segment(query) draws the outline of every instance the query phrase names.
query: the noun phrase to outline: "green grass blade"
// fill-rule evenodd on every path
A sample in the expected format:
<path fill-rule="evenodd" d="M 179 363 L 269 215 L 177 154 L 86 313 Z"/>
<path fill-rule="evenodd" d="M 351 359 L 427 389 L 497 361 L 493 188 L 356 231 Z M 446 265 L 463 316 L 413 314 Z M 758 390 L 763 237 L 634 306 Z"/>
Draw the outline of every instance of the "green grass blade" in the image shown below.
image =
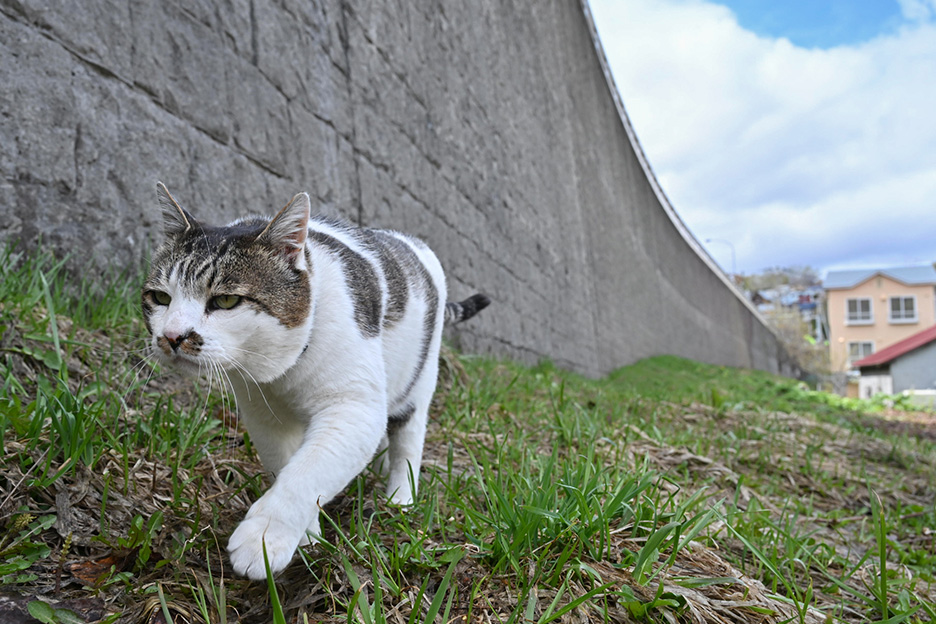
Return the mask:
<path fill-rule="evenodd" d="M 354 592 L 352 599 L 348 606 L 348 620 L 350 623 L 355 606 L 359 609 L 364 622 L 364 624 L 373 624 L 373 620 L 369 602 L 366 596 L 363 585 L 353 568 L 350 561 L 344 553 L 339 553 L 343 567 Z"/>
<path fill-rule="evenodd" d="M 464 556 L 464 551 L 460 550 L 450 563 L 431 603 L 425 619 L 426 622 L 434 622 L 437 614 L 441 608 L 445 595 L 448 591 L 455 568 Z"/>
<path fill-rule="evenodd" d="M 646 574 L 646 569 L 658 560 L 660 547 L 667 538 L 671 532 L 679 527 L 679 523 L 675 522 L 671 522 L 658 529 L 651 534 L 639 552 L 632 573 L 635 579 L 640 583 L 646 585 L 652 577 Z"/>
<path fill-rule="evenodd" d="M 541 619 L 538 624 L 546 624 L 560 618 L 567 613 L 579 607 L 584 603 L 594 597 L 605 592 L 615 584 L 610 582 L 598 586 L 578 597 L 549 616 Z"/>
<path fill-rule="evenodd" d="M 878 584 L 878 607 L 883 621 L 887 621 L 889 617 L 887 563 L 887 531 L 886 520 L 882 502 L 877 492 L 869 488 L 869 495 L 872 511 L 878 558 L 879 573 Z"/>
<path fill-rule="evenodd" d="M 168 606 L 161 583 L 157 583 L 157 590 L 159 603 L 162 611 L 163 616 L 166 622 L 174 622 L 169 610 Z"/>
<path fill-rule="evenodd" d="M 266 575 L 267 588 L 271 603 L 273 624 L 286 624 L 286 620 L 270 566 L 265 541 L 263 538 L 262 545 Z"/>

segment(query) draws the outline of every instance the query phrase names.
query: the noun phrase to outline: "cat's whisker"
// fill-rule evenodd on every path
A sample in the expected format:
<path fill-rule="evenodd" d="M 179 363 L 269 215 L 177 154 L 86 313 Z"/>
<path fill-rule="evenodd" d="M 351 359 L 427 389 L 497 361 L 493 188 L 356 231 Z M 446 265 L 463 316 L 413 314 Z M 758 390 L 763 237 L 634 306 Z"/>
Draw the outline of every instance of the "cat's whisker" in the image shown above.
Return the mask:
<path fill-rule="evenodd" d="M 129 374 L 133 373 L 134 377 L 130 384 L 131 387 L 135 387 L 143 370 L 149 368 L 150 374 L 146 381 L 141 385 L 145 386 L 154 373 L 156 364 L 151 354 L 145 351 L 140 354 L 140 361 L 133 365 L 128 372 L 124 374 L 121 384 L 124 385 L 126 378 Z"/>
<path fill-rule="evenodd" d="M 245 354 L 264 358 L 266 361 L 273 363 L 277 362 L 274 359 L 256 351 L 246 349 L 234 346 L 228 346 L 227 349 L 233 351 L 237 351 Z"/>
<path fill-rule="evenodd" d="M 126 391 L 120 396 L 121 402 L 125 409 L 131 409 L 127 399 L 135 392 L 139 393 L 139 396 L 135 403 L 142 403 L 142 398 L 145 386 L 149 383 L 154 373 L 152 368 L 150 369 L 148 374 L 141 384 L 140 382 L 142 368 L 135 373 L 133 382 L 129 384 Z"/>
<path fill-rule="evenodd" d="M 225 406 L 224 400 L 228 401 L 226 409 L 231 410 L 232 408 L 236 410 L 236 396 L 228 374 L 224 367 L 218 365 L 216 369 L 219 380 L 222 386 L 222 407 L 224 410 Z"/>
<path fill-rule="evenodd" d="M 224 405 L 225 389 L 218 370 L 219 364 L 212 359 L 208 359 L 209 369 L 209 389 L 208 396 L 213 392 L 219 393 L 220 404 L 221 402 L 220 408 L 223 413 Z M 205 398 L 207 403 L 208 397 Z"/>
<path fill-rule="evenodd" d="M 203 361 L 200 357 L 198 363 L 199 369 L 198 374 L 201 379 L 207 381 L 207 389 L 205 390 L 201 407 L 201 413 L 202 417 L 209 417 L 208 410 L 213 384 L 213 368 L 214 362 L 209 358 Z"/>
<path fill-rule="evenodd" d="M 86 350 L 91 353 L 98 355 L 109 355 L 124 356 L 134 354 L 144 349 L 140 347 L 132 347 L 136 343 L 141 343 L 144 348 L 148 341 L 146 338 L 126 339 L 117 334 L 109 334 L 105 336 L 111 341 L 106 346 L 93 343 L 94 342 L 84 342 L 76 340 L 72 343 L 76 346 Z M 117 349 L 113 349 L 113 343 L 119 340 L 127 348 Z"/>
<path fill-rule="evenodd" d="M 147 352 L 143 352 L 140 361 L 131 368 L 134 374 L 133 379 L 126 392 L 122 395 L 121 399 L 126 407 L 126 399 L 129 394 L 135 390 L 139 391 L 141 398 L 145 387 L 150 381 L 155 373 L 156 365 L 153 354 Z M 141 373 L 148 368 L 148 373 L 144 381 L 140 382 Z"/>
<path fill-rule="evenodd" d="M 213 375 L 217 380 L 219 389 L 222 412 L 230 409 L 229 397 L 232 390 L 227 380 L 226 381 L 227 374 L 223 367 L 219 362 L 212 360 Z"/>
<path fill-rule="evenodd" d="M 222 413 L 223 418 L 222 423 L 226 428 L 236 430 L 238 419 L 238 411 L 237 396 L 228 372 L 225 368 L 218 366 L 219 374 L 226 383 L 229 404 L 228 413 Z M 236 437 L 226 435 L 227 439 L 227 451 L 232 451 L 236 445 L 235 441 Z M 233 424 L 226 419 L 233 417 Z M 222 409 L 224 409 L 223 398 L 222 400 Z"/>
<path fill-rule="evenodd" d="M 230 363 L 238 370 L 250 377 L 251 382 L 256 386 L 258 390 L 262 393 L 262 389 L 259 382 L 256 379 L 250 372 L 245 365 L 235 358 L 230 358 Z M 246 379 L 244 380 L 245 385 L 248 386 L 249 391 L 249 385 Z"/>
<path fill-rule="evenodd" d="M 222 423 L 229 413 L 234 416 L 236 422 L 238 406 L 237 405 L 237 396 L 227 370 L 220 362 L 210 357 L 208 361 L 212 369 L 212 377 L 217 379 L 220 394 L 221 408 L 221 417 Z M 233 441 L 229 441 L 229 447 L 233 448 Z"/>
<path fill-rule="evenodd" d="M 246 379 L 245 374 L 250 378 L 260 395 L 269 412 L 279 421 L 279 418 L 270 405 L 260 384 L 247 368 L 234 358 L 231 358 L 230 361 L 234 368 L 241 376 L 247 393 L 247 398 L 250 402 L 250 384 Z"/>

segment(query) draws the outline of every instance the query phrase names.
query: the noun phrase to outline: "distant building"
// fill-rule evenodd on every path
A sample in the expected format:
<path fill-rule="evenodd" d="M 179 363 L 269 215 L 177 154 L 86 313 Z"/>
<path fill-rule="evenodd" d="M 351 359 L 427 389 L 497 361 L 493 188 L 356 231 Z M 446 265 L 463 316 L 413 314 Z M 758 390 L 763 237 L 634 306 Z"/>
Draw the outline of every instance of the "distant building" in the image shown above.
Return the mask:
<path fill-rule="evenodd" d="M 859 385 L 859 397 L 868 398 L 878 393 L 892 394 L 906 391 L 936 389 L 936 324 L 854 363 L 860 372 Z"/>
<path fill-rule="evenodd" d="M 830 271 L 824 283 L 827 299 L 831 368 L 833 372 L 846 372 L 853 369 L 857 362 L 936 324 L 936 271 L 931 265 L 921 266 L 862 270 Z"/>

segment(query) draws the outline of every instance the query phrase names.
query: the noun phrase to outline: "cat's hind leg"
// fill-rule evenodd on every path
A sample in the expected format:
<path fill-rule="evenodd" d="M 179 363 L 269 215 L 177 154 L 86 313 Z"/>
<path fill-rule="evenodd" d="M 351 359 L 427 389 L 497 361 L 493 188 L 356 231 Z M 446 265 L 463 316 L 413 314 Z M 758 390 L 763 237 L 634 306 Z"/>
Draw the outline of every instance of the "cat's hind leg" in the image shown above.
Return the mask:
<path fill-rule="evenodd" d="M 413 405 L 413 409 L 406 420 L 391 419 L 388 428 L 388 448 L 385 455 L 389 469 L 387 473 L 387 495 L 393 503 L 401 505 L 410 505 L 414 502 L 417 491 L 427 423 L 431 394 L 417 405 Z"/>
<path fill-rule="evenodd" d="M 373 467 L 382 478 L 386 479 L 389 475 L 390 471 L 389 450 L 389 443 L 388 436 L 385 433 L 376 452 Z"/>

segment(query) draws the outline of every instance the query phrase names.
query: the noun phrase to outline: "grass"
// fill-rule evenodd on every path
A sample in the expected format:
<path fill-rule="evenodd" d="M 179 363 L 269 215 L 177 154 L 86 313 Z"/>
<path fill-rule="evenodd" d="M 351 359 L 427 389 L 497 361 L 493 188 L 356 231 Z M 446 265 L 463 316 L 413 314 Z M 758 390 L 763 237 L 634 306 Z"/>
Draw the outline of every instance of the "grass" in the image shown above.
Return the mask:
<path fill-rule="evenodd" d="M 226 538 L 269 482 L 230 410 L 229 398 L 148 367 L 139 350 L 144 330 L 137 311 L 139 277 L 111 276 L 100 286 L 69 281 L 59 260 L 7 252 L 0 257 L 0 567 L 0 590 L 40 622 L 582 622 L 925 622 L 936 618 L 936 426 L 931 415 L 887 409 L 883 402 L 854 402 L 806 389 L 790 379 L 668 357 L 651 358 L 592 381 L 545 364 L 533 367 L 445 352 L 417 504 L 405 513 L 387 502 L 375 474 L 366 472 L 323 512 L 324 542 L 300 552 L 289 568 L 267 584 L 233 577 L 225 553 Z"/>

